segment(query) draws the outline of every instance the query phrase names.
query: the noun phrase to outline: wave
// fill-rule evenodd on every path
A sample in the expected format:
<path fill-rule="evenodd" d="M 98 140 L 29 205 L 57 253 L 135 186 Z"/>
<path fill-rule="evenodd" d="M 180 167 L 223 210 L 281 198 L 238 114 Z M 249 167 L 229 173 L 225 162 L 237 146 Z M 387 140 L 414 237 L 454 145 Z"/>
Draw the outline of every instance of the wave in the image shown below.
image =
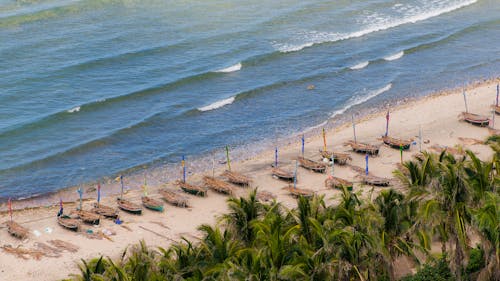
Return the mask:
<path fill-rule="evenodd" d="M 69 113 L 79 112 L 81 107 L 79 106 L 75 107 L 71 109 L 66 111 Z"/>
<path fill-rule="evenodd" d="M 363 103 L 385 92 L 389 91 L 392 87 L 392 83 L 388 84 L 382 88 L 369 92 L 368 95 L 362 96 L 352 97 L 343 108 L 336 111 L 332 113 L 330 117 L 333 118 L 344 113 L 349 109 L 355 106 Z"/>
<path fill-rule="evenodd" d="M 384 60 L 389 61 L 397 60 L 398 59 L 404 56 L 405 52 L 404 51 L 400 51 L 400 52 L 390 55 L 386 57 L 384 57 Z"/>
<path fill-rule="evenodd" d="M 352 70 L 357 70 L 362 69 L 369 65 L 369 61 L 364 61 L 366 62 L 362 62 L 350 67 L 348 67 Z"/>
<path fill-rule="evenodd" d="M 235 98 L 235 96 L 229 98 L 217 101 L 209 105 L 202 107 L 198 108 L 198 110 L 204 112 L 204 111 L 208 111 L 220 108 L 226 105 L 232 104 L 234 102 Z"/>
<path fill-rule="evenodd" d="M 228 73 L 238 71 L 241 69 L 242 65 L 241 63 L 237 63 L 237 64 L 230 66 L 226 68 L 221 69 L 214 72 L 223 73 Z"/>
<path fill-rule="evenodd" d="M 277 50 L 284 53 L 299 51 L 305 48 L 318 44 L 346 40 L 361 37 L 368 34 L 396 27 L 405 24 L 414 23 L 438 16 L 476 3 L 479 0 L 469 0 L 450 5 L 450 6 L 423 12 L 419 14 L 410 15 L 404 18 L 369 26 L 361 30 L 349 33 L 336 33 L 312 31 L 308 33 L 311 41 L 297 45 L 291 44 L 283 44 L 275 43 L 274 45 Z"/>

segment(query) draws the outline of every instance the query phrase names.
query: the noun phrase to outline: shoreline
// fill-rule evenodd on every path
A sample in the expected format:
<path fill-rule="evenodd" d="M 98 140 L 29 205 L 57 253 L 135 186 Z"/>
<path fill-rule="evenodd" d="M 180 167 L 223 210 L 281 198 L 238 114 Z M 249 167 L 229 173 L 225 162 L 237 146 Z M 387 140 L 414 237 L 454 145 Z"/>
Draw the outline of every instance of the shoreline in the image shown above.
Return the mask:
<path fill-rule="evenodd" d="M 375 111 L 358 113 L 358 119 L 355 120 L 356 124 L 362 123 L 384 114 L 389 109 L 396 111 L 411 107 L 418 103 L 444 96 L 452 95 L 464 88 L 467 92 L 479 87 L 500 82 L 500 77 L 494 78 L 485 78 L 473 81 L 461 87 L 446 88 L 420 96 L 406 97 L 389 101 Z M 323 127 L 328 135 L 345 129 L 353 124 L 346 118 L 356 106 L 337 116 L 330 117 L 325 121 L 296 133 L 292 133 L 286 136 L 278 138 L 275 141 L 281 149 L 287 149 L 291 146 L 299 144 L 300 135 L 306 135 L 306 143 L 314 142 L 322 137 L 321 132 Z M 58 205 L 59 197 L 66 203 L 76 202 L 78 198 L 77 193 L 78 186 L 72 186 L 63 188 L 48 193 L 38 194 L 25 198 L 13 199 L 19 207 L 13 206 L 13 211 L 18 211 L 31 208 L 45 208 Z M 180 171 L 179 165 L 169 164 L 164 164 L 130 168 L 123 173 L 130 181 L 129 185 L 135 186 L 135 189 L 143 183 L 143 174 L 157 174 L 153 177 L 147 179 L 155 185 L 165 185 L 172 184 L 178 178 L 163 180 L 157 176 L 164 169 L 174 170 L 173 165 Z M 84 191 L 83 200 L 91 200 L 96 194 L 87 195 L 96 189 L 96 182 L 101 180 L 101 194 L 105 196 L 116 196 L 120 194 L 119 185 L 112 180 L 117 174 L 81 184 Z M 264 146 L 255 153 L 249 154 L 231 159 L 231 163 L 235 164 L 242 163 L 267 155 L 273 147 L 269 138 Z M 188 163 L 208 161 L 213 160 L 210 156 L 217 151 L 222 154 L 221 149 L 216 149 L 209 153 L 190 157 L 193 161 Z M 187 177 L 198 177 L 212 170 L 210 169 L 197 167 L 189 171 Z M 0 198 L 0 215 L 7 212 L 7 198 Z M 235 146 L 235 152 L 241 154 L 245 146 L 256 146 L 257 142 Z M 226 163 L 221 163 L 220 157 L 216 162 L 216 171 L 224 168 Z M 125 186 L 125 190 L 133 190 L 134 187 Z"/>
<path fill-rule="evenodd" d="M 10 219 L 4 203 L 0 212 L 0 245 L 23 249 L 37 249 L 38 245 L 57 239 L 73 244 L 79 250 L 74 253 L 63 252 L 57 257 L 44 256 L 39 260 L 29 256 L 25 259 L 15 257 L 0 249 L 0 271 L 5 278 L 11 280 L 52 280 L 65 278 L 78 271 L 77 265 L 84 259 L 102 256 L 117 259 L 125 248 L 142 240 L 152 247 L 168 247 L 171 243 L 181 241 L 183 236 L 194 240 L 198 235 L 198 226 L 202 224 L 215 224 L 220 216 L 228 211 L 226 202 L 229 197 L 210 190 L 206 198 L 183 194 L 190 202 L 190 208 L 181 208 L 166 204 L 164 213 L 144 210 L 141 216 L 120 212 L 121 226 L 108 219 L 102 219 L 98 226 L 82 225 L 79 232 L 68 231 L 57 224 L 58 199 L 48 206 L 24 208 L 15 200 L 12 207 L 19 209 L 13 213 L 13 220 L 29 229 L 30 233 L 27 239 L 21 241 L 8 234 L 3 223 Z M 459 144 L 477 153 L 481 159 L 489 157 L 493 153 L 487 145 L 460 143 L 459 137 L 472 138 L 482 140 L 489 134 L 487 129 L 458 121 L 457 114 L 462 111 L 463 103 L 460 89 L 441 91 L 433 95 L 405 103 L 392 109 L 389 133 L 395 137 L 414 137 L 420 124 L 425 127 L 423 138 L 431 142 L 423 145 L 424 151 L 436 144 L 447 146 Z M 232 170 L 244 173 L 254 180 L 250 188 L 236 188 L 234 197 L 245 196 L 254 188 L 272 193 L 287 208 L 296 206 L 296 200 L 283 189 L 287 184 L 270 176 L 270 165 L 274 159 L 274 149 L 264 151 L 246 159 L 232 162 Z M 470 111 L 482 114 L 489 112 L 499 78 L 477 82 L 470 86 L 468 99 Z M 385 108 L 381 108 L 378 113 L 368 114 L 356 121 L 358 141 L 381 144 L 378 138 L 385 129 Z M 316 194 L 324 196 L 326 204 L 334 204 L 342 192 L 324 187 L 324 181 L 331 169 L 325 174 L 314 173 L 299 167 L 297 187 L 313 189 Z M 365 160 L 364 155 L 349 152 L 353 159 L 348 166 L 335 166 L 335 175 L 354 182 L 354 192 L 364 197 L 388 188 L 376 188 L 359 183 L 356 168 L 364 167 Z M 370 172 L 378 176 L 392 178 L 392 172 L 400 161 L 399 151 L 382 145 L 379 156 L 370 157 Z M 346 123 L 327 130 L 327 145 L 329 150 L 349 151 L 342 143 L 353 138 L 350 123 Z M 300 141 L 295 136 L 296 140 L 280 147 L 279 163 L 281 168 L 292 170 L 300 150 Z M 320 160 L 318 150 L 324 146 L 321 134 L 311 135 L 306 140 L 305 157 Z M 116 208 L 114 191 L 119 191 L 118 183 L 109 183 L 100 203 Z M 66 190 L 74 199 L 65 199 L 64 213 L 69 213 L 77 207 L 77 198 L 75 190 Z M 140 203 L 142 192 L 137 188 L 127 190 L 123 196 L 135 203 Z M 155 185 L 149 181 L 149 196 L 159 200 L 158 189 L 165 186 L 172 187 L 172 183 Z M 95 191 L 90 191 L 84 198 L 83 209 L 89 209 L 95 197 Z M 187 178 L 190 183 L 199 183 L 204 172 L 194 173 Z M 409 152 L 404 152 L 404 160 L 410 159 L 418 150 L 418 146 L 412 146 Z M 126 185 L 131 186 L 143 180 L 139 173 L 137 179 L 125 178 Z M 219 164 L 216 175 L 224 170 L 224 166 Z M 107 233 L 105 237 L 95 237 L 95 233 Z M 401 268 L 401 274 L 407 273 L 411 268 Z M 389 188 L 402 189 L 397 184 Z"/>

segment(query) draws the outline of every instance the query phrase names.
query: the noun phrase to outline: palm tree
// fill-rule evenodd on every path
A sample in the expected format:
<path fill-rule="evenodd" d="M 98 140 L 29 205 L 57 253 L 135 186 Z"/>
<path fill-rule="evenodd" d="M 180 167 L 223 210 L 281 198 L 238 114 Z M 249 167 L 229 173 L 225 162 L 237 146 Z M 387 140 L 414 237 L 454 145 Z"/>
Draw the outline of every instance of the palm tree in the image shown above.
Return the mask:
<path fill-rule="evenodd" d="M 251 224 L 251 222 L 257 218 L 263 210 L 262 204 L 257 200 L 256 195 L 256 189 L 250 192 L 248 199 L 242 197 L 238 198 L 232 197 L 227 200 L 230 212 L 222 216 L 222 221 L 232 232 L 246 243 L 248 243 L 253 240 L 254 236 L 253 230 Z"/>

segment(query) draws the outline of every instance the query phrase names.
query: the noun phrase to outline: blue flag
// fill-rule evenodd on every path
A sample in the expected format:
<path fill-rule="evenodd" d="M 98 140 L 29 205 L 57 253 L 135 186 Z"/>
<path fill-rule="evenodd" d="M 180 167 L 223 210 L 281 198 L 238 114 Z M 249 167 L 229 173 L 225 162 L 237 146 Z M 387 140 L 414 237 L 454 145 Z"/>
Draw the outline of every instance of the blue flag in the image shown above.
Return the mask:
<path fill-rule="evenodd" d="M 369 156 L 367 153 L 365 156 L 366 166 L 365 173 L 367 176 L 369 172 L 368 163 Z"/>

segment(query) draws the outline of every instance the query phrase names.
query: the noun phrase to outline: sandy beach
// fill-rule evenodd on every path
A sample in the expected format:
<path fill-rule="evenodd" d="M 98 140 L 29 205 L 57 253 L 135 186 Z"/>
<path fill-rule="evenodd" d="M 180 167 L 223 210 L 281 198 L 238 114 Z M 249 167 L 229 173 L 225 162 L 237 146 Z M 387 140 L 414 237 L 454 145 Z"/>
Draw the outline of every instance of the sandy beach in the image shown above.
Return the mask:
<path fill-rule="evenodd" d="M 7 204 L 0 205 L 0 280 L 57 280 L 70 277 L 71 273 L 76 273 L 81 260 L 102 255 L 117 259 L 127 246 L 145 240 L 148 245 L 165 247 L 184 236 L 189 239 L 196 239 L 198 226 L 205 223 L 214 224 L 219 216 L 227 211 L 225 201 L 229 197 L 210 190 L 205 198 L 184 194 L 189 200 L 189 208 L 181 208 L 165 203 L 165 210 L 161 213 L 144 209 L 142 215 L 135 215 L 120 211 L 121 226 L 104 217 L 98 226 L 82 224 L 79 232 L 68 231 L 57 224 L 56 215 L 59 209 L 58 198 L 70 198 L 63 200 L 65 213 L 69 213 L 78 206 L 73 189 L 47 196 L 43 205 L 54 205 L 30 208 L 34 200 L 14 201 L 13 219 L 30 230 L 28 238 L 22 241 L 9 235 L 4 223 L 10 219 L 7 210 Z M 406 102 L 395 108 L 390 108 L 389 136 L 415 140 L 409 151 L 403 152 L 403 160 L 410 160 L 412 155 L 419 152 L 420 143 L 418 137 L 420 128 L 422 133 L 422 150 L 427 150 L 436 145 L 452 147 L 457 145 L 475 152 L 480 158 L 487 159 L 492 155 L 488 146 L 475 143 L 474 140 L 483 140 L 489 135 L 488 128 L 475 126 L 459 120 L 458 116 L 465 108 L 461 88 L 433 94 L 421 99 Z M 274 161 L 274 149 L 239 162 L 231 162 L 232 169 L 252 177 L 251 188 L 237 188 L 235 196 L 245 196 L 252 187 L 273 193 L 285 206 L 293 207 L 296 201 L 283 189 L 287 184 L 271 176 L 271 165 Z M 350 153 L 352 159 L 347 166 L 334 165 L 334 175 L 355 182 L 353 191 L 366 195 L 386 188 L 367 186 L 360 183 L 357 170 L 365 168 L 365 156 L 351 151 L 344 143 L 353 138 L 352 124 L 348 123 L 326 132 L 327 150 Z M 469 112 L 492 117 L 490 106 L 495 100 L 496 86 L 500 78 L 470 84 L 466 89 Z M 381 108 L 378 113 L 372 114 L 356 121 L 357 142 L 382 145 L 381 137 L 385 132 L 387 108 Z M 392 179 L 392 172 L 400 161 L 400 150 L 381 145 L 379 156 L 369 157 L 369 170 L 371 174 Z M 299 167 L 297 187 L 312 189 L 318 194 L 325 195 L 326 202 L 333 204 L 340 191 L 325 188 L 324 181 L 331 172 L 329 167 L 326 174 L 316 173 Z M 292 172 L 295 167 L 295 160 L 301 150 L 300 136 L 296 141 L 279 149 L 279 167 Z M 322 161 L 319 152 L 323 147 L 323 136 L 319 134 L 305 140 L 305 157 L 317 161 Z M 125 178 L 125 185 L 129 187 L 124 197 L 140 205 L 142 193 L 138 187 L 143 178 Z M 119 184 L 111 181 L 103 185 L 103 204 L 116 207 L 115 199 L 119 189 Z M 171 183 L 161 183 L 158 179 L 148 179 L 149 195 L 160 200 L 158 189 L 166 187 L 177 188 Z M 90 209 L 91 204 L 95 202 L 95 190 L 87 185 L 84 196 L 83 209 Z M 70 243 L 76 251 L 51 246 L 50 240 L 59 240 Z M 31 250 L 30 254 L 20 257 L 9 253 L 9 247 Z M 193 174 L 186 179 L 191 183 L 201 183 L 203 174 Z M 220 164 L 214 174 L 219 175 L 224 171 Z M 400 188 L 396 180 L 391 180 L 392 187 Z M 401 274 L 410 271 L 402 268 Z"/>

